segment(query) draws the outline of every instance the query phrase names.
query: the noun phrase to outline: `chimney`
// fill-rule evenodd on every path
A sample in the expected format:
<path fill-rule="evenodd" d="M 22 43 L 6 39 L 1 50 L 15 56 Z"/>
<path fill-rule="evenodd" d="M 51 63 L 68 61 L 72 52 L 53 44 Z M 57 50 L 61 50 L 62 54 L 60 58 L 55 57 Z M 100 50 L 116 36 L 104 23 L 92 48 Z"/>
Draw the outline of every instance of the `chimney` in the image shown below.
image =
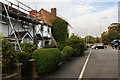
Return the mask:
<path fill-rule="evenodd" d="M 37 11 L 35 10 L 31 10 L 33 11 L 29 11 L 30 16 L 36 17 L 34 16 L 37 15 Z"/>
<path fill-rule="evenodd" d="M 52 8 L 51 10 L 51 14 L 55 16 L 56 16 L 56 8 Z"/>

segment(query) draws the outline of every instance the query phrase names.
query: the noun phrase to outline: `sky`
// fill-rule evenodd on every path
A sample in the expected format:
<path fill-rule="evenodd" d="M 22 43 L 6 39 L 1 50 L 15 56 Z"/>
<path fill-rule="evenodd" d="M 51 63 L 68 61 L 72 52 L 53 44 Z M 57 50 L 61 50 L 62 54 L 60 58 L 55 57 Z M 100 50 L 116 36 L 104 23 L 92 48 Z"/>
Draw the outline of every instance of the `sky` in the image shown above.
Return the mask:
<path fill-rule="evenodd" d="M 100 33 L 104 31 L 107 31 L 108 26 L 112 23 L 117 23 L 118 21 L 118 1 L 120 0 L 59 0 L 61 1 L 55 0 L 30 0 L 28 1 L 24 0 L 20 0 L 20 1 L 33 8 L 33 9 L 37 9 L 38 12 L 41 8 L 42 8 L 50 12 L 51 10 L 51 8 L 57 8 L 57 16 L 58 16 L 64 19 L 73 27 L 72 31 L 76 34 L 77 34 L 82 37 L 86 36 L 86 28 L 87 30 L 87 34 L 89 35 L 96 36 L 100 36 Z M 15 0 L 7 0 L 13 2 L 15 3 Z M 101 26 L 101 31 L 100 28 L 100 24 Z"/>

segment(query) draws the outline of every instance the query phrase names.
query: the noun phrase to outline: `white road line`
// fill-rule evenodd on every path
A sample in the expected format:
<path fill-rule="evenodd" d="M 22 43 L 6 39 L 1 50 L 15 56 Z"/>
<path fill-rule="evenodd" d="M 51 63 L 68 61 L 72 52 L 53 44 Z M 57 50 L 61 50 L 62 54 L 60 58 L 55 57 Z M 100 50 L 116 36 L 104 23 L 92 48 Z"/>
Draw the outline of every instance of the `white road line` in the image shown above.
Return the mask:
<path fill-rule="evenodd" d="M 92 52 L 92 49 L 91 49 L 89 54 L 86 60 L 81 72 L 79 76 L 79 79 L 77 80 L 81 80 L 85 71 L 85 69 L 87 65 L 89 59 Z"/>

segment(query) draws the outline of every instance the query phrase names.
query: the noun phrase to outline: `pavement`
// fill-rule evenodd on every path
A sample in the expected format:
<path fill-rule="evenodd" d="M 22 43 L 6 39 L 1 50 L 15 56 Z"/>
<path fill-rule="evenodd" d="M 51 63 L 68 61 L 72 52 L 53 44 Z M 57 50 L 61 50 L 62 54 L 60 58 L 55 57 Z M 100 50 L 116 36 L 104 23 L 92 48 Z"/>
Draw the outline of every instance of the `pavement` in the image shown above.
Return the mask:
<path fill-rule="evenodd" d="M 88 79 L 93 78 L 98 78 L 109 79 L 107 78 L 111 79 L 115 79 L 114 80 L 118 78 L 118 52 L 117 50 L 113 50 L 109 48 L 107 49 L 103 49 L 93 50 L 91 56 L 89 60 L 83 76 L 83 78 L 88 78 L 86 79 L 90 78 Z"/>
<path fill-rule="evenodd" d="M 80 71 L 81 71 L 85 61 L 87 57 L 87 55 L 88 55 L 90 50 L 86 51 L 85 51 L 84 55 L 79 57 L 73 57 L 71 61 L 69 61 L 64 65 L 63 65 L 58 69 L 52 73 L 46 76 L 45 78 L 58 78 L 56 79 L 61 78 L 59 79 L 64 78 L 62 79 L 67 78 L 69 79 L 72 78 L 76 79 L 75 78 L 77 79 L 79 77 Z"/>

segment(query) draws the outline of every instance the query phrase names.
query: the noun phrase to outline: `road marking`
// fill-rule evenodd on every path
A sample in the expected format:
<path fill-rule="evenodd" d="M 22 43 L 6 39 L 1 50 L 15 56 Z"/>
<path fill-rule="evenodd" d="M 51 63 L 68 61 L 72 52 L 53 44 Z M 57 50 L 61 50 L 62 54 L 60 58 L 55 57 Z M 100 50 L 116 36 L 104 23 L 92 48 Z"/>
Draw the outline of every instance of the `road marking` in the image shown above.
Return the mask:
<path fill-rule="evenodd" d="M 81 72 L 79 76 L 79 79 L 77 80 L 81 80 L 85 71 L 85 69 L 87 65 L 89 59 L 92 52 L 92 49 L 91 49 L 89 54 L 86 60 Z"/>

